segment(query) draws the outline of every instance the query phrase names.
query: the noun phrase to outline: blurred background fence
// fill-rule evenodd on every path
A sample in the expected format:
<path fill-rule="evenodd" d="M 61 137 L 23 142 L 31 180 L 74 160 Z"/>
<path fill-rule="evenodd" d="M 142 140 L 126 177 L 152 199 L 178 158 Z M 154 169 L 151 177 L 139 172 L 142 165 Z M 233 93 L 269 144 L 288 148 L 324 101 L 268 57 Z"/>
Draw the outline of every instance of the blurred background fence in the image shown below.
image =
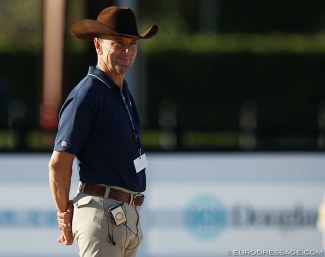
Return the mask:
<path fill-rule="evenodd" d="M 139 56 L 129 80 L 138 105 L 143 125 L 143 143 L 148 151 L 187 151 L 264 150 L 323 151 L 325 147 L 325 78 L 324 74 L 325 60 L 325 0 L 288 0 L 284 1 L 274 0 L 261 1 L 257 0 L 212 0 L 110 1 L 69 0 L 64 2 L 64 38 L 62 54 L 62 81 L 57 85 L 61 91 L 59 106 L 70 91 L 87 72 L 88 65 L 95 65 L 95 52 L 91 42 L 81 42 L 70 35 L 69 28 L 74 20 L 81 18 L 96 18 L 98 11 L 109 4 L 130 5 L 135 10 L 141 31 L 150 24 L 157 23 L 160 29 L 157 38 L 139 43 Z M 44 43 L 45 13 L 46 1 L 38 0 L 1 0 L 0 5 L 0 110 L 0 151 L 51 151 L 56 128 L 57 110 L 54 114 L 43 109 L 45 47 Z M 54 51 L 59 42 L 54 41 L 50 50 Z"/>

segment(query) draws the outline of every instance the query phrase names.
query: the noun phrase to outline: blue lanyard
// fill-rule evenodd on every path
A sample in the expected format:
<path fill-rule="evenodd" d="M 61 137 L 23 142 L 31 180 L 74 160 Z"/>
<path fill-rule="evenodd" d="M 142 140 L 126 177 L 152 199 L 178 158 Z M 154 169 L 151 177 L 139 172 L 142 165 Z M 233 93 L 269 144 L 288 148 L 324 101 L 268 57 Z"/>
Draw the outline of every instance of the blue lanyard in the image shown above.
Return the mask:
<path fill-rule="evenodd" d="M 141 146 L 139 136 L 137 130 L 135 126 L 135 121 L 134 123 L 133 117 L 130 110 L 125 97 L 121 89 L 121 94 L 125 107 L 125 108 L 127 112 L 129 117 L 130 123 L 132 130 L 135 141 L 136 142 L 139 153 L 139 156 L 141 156 Z"/>
<path fill-rule="evenodd" d="M 129 117 L 131 127 L 133 134 L 133 136 L 137 145 L 138 151 L 139 151 L 139 155 L 140 157 L 142 153 L 140 140 L 139 137 L 137 130 L 135 126 L 135 121 L 134 123 L 133 117 L 130 111 L 129 107 L 121 89 L 120 91 L 123 101 L 124 104 Z M 103 83 L 108 87 L 111 88 L 111 86 L 106 83 L 106 82 L 95 75 L 90 73 L 86 74 L 94 77 Z"/>

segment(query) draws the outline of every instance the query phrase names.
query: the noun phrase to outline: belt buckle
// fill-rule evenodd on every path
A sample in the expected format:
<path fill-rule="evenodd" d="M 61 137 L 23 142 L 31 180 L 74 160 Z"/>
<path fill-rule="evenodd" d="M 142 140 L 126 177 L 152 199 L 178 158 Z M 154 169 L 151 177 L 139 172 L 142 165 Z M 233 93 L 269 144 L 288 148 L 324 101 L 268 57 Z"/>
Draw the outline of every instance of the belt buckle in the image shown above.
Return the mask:
<path fill-rule="evenodd" d="M 144 197 L 144 195 L 142 194 L 137 194 L 133 196 L 132 202 L 132 206 L 135 207 L 136 207 L 135 202 L 135 200 L 139 197 Z"/>

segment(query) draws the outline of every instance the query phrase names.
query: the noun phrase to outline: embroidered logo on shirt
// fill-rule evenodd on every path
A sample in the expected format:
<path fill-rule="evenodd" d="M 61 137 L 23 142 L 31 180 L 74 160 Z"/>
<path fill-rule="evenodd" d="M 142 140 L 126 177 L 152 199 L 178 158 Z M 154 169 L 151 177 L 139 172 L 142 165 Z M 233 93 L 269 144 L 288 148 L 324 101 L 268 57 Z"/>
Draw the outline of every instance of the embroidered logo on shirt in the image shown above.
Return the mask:
<path fill-rule="evenodd" d="M 69 145 L 70 144 L 66 141 L 62 141 L 61 144 L 62 147 L 68 147 Z"/>

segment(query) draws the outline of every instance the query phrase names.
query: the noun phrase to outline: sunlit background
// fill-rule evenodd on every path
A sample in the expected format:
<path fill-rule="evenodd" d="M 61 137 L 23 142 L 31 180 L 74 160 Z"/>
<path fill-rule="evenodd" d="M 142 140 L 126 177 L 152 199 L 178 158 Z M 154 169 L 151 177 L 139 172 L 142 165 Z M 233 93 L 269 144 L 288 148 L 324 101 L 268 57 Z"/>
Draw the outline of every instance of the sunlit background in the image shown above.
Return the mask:
<path fill-rule="evenodd" d="M 325 189 L 325 11 L 325 0 L 119 0 L 0 0 L 0 235 L 0 257 L 63 256 L 77 256 L 76 246 L 67 249 L 56 245 L 55 212 L 47 183 L 47 164 L 52 148 L 57 126 L 59 108 L 72 88 L 86 75 L 89 65 L 96 65 L 96 54 L 92 42 L 83 42 L 71 36 L 69 29 L 73 22 L 82 18 L 96 18 L 100 10 L 110 5 L 130 6 L 136 14 L 140 33 L 151 24 L 159 24 L 159 33 L 154 39 L 139 41 L 138 60 L 126 77 L 138 106 L 142 125 L 142 140 L 149 157 L 147 203 L 144 209 L 144 229 L 147 236 L 138 256 L 156 257 L 249 255 L 235 250 L 323 250 L 319 210 Z M 41 249 L 27 237 L 44 235 Z M 21 247 L 16 248 L 9 244 L 18 234 Z"/>

